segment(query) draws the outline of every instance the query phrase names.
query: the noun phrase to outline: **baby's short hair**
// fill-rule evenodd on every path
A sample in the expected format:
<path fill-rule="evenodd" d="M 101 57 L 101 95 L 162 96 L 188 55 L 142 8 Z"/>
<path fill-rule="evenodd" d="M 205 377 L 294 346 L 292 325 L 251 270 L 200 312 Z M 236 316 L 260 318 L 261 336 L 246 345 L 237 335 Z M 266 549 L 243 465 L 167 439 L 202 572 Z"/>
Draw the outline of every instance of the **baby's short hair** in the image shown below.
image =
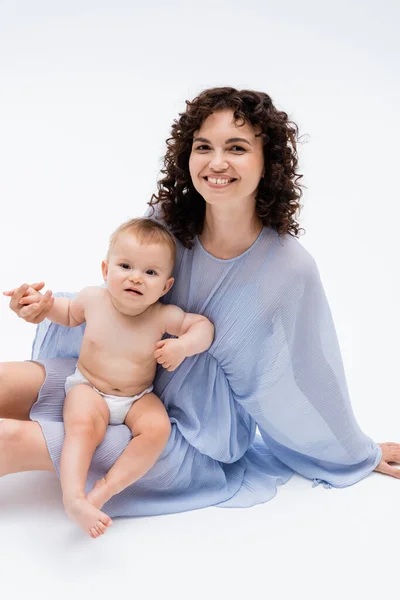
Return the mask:
<path fill-rule="evenodd" d="M 176 258 L 176 243 L 175 238 L 165 226 L 157 221 L 149 218 L 136 218 L 126 221 L 113 232 L 110 238 L 108 254 L 109 254 L 118 237 L 121 233 L 128 232 L 133 234 L 141 244 L 162 244 L 167 246 L 170 251 L 172 260 L 174 266 Z"/>

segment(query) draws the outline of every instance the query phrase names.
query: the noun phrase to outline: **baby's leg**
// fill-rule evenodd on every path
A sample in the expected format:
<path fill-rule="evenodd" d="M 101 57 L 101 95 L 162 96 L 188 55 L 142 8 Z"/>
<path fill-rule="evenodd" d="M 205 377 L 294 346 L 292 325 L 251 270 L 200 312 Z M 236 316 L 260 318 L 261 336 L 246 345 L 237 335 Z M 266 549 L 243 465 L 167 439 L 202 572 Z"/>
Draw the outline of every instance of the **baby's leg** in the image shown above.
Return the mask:
<path fill-rule="evenodd" d="M 114 495 L 120 492 L 146 474 L 155 463 L 165 447 L 170 435 L 171 425 L 166 409 L 160 399 L 155 394 L 151 393 L 143 396 L 133 404 L 125 419 L 125 424 L 131 429 L 133 438 L 124 451 L 104 478 L 97 482 L 87 498 L 93 505 L 99 508 Z"/>
<path fill-rule="evenodd" d="M 87 384 L 74 386 L 67 394 L 64 406 L 64 414 L 65 438 L 60 461 L 60 475 L 64 504 L 67 514 L 73 519 L 88 533 L 93 537 L 97 537 L 104 532 L 111 523 L 111 519 L 88 502 L 85 496 L 85 485 L 89 467 L 96 448 L 104 438 L 109 418 L 109 410 L 103 398 Z"/>

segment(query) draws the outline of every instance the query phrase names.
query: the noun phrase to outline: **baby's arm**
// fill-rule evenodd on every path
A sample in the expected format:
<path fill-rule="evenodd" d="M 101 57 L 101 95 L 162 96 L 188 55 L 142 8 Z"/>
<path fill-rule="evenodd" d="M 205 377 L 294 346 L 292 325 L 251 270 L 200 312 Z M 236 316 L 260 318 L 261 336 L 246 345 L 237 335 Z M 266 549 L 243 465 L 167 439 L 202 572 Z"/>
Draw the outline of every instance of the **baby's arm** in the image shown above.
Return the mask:
<path fill-rule="evenodd" d="M 203 352 L 209 348 L 214 338 L 214 326 L 207 318 L 201 315 L 190 313 L 186 313 L 178 307 L 173 305 L 163 305 L 163 316 L 165 324 L 165 331 L 171 335 L 178 336 L 178 339 L 170 339 L 162 340 L 156 344 L 155 357 L 158 363 L 163 365 L 167 370 L 172 371 L 187 357 Z"/>
<path fill-rule="evenodd" d="M 84 288 L 75 298 L 53 298 L 53 305 L 46 315 L 46 318 L 58 324 L 69 327 L 75 327 L 85 322 L 85 309 L 96 288 Z M 38 302 L 38 295 L 43 296 L 39 291 L 35 290 L 35 294 L 27 297 L 21 298 L 20 303 L 24 305 L 33 305 Z"/>
<path fill-rule="evenodd" d="M 75 327 L 80 325 L 85 322 L 85 306 L 88 300 L 88 288 L 85 288 L 78 293 L 76 297 L 72 298 L 55 298 L 54 303 L 47 316 L 47 318 L 55 323 L 68 327 Z"/>

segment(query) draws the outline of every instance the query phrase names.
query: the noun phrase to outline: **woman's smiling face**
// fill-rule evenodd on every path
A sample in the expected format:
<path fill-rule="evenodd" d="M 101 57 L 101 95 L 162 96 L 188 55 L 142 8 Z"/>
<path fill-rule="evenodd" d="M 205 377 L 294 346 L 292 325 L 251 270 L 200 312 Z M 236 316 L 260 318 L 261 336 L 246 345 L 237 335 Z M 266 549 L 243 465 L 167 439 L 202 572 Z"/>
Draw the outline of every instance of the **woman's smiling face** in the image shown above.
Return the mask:
<path fill-rule="evenodd" d="M 195 131 L 189 163 L 189 169 L 194 187 L 207 203 L 215 205 L 220 205 L 225 202 L 249 200 L 254 202 L 259 182 L 263 174 L 264 164 L 264 159 L 262 138 L 257 136 L 257 131 L 246 122 L 241 126 L 235 124 L 232 110 L 224 110 L 213 113 L 205 120 L 199 130 Z"/>

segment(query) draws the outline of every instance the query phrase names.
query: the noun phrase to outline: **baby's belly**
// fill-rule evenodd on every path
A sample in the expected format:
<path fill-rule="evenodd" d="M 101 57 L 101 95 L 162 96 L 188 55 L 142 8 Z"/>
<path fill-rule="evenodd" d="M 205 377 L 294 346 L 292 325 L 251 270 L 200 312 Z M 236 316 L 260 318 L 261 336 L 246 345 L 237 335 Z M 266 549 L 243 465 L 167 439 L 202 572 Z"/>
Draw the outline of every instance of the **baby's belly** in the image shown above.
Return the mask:
<path fill-rule="evenodd" d="M 155 376 L 156 368 L 156 363 L 155 359 L 138 361 L 134 362 L 123 357 L 118 357 L 108 356 L 102 352 L 90 353 L 81 352 L 78 362 L 78 367 L 91 384 L 103 393 L 118 396 L 133 396 L 140 393 L 151 385 Z"/>

